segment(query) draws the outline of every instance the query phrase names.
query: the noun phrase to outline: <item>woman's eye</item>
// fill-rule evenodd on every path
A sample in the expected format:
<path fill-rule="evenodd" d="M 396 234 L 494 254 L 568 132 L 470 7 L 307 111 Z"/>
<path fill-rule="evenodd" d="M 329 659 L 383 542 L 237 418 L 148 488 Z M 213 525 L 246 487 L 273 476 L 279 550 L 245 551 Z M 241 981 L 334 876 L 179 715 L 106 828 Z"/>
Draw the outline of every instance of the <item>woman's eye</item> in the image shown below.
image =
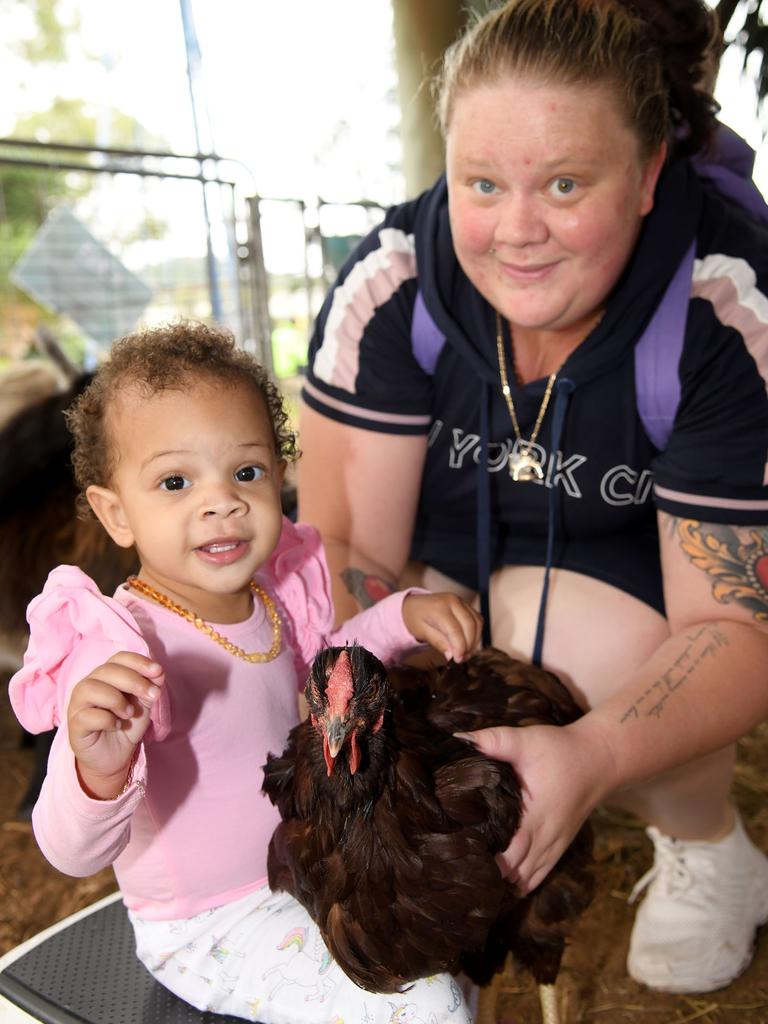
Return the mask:
<path fill-rule="evenodd" d="M 164 479 L 160 485 L 161 489 L 169 491 L 179 491 L 190 485 L 190 481 L 181 474 L 174 474 Z"/>
<path fill-rule="evenodd" d="M 567 196 L 572 194 L 576 187 L 576 183 L 570 178 L 561 177 L 556 179 L 553 184 L 553 191 L 558 195 L 563 196 Z"/>
<path fill-rule="evenodd" d="M 491 195 L 496 191 L 496 187 L 494 183 L 487 179 L 481 179 L 474 182 L 472 188 L 481 195 Z"/>
<path fill-rule="evenodd" d="M 254 465 L 250 465 L 241 468 L 235 472 L 235 478 L 240 482 L 251 482 L 261 479 L 264 475 L 264 470 L 260 467 Z"/>

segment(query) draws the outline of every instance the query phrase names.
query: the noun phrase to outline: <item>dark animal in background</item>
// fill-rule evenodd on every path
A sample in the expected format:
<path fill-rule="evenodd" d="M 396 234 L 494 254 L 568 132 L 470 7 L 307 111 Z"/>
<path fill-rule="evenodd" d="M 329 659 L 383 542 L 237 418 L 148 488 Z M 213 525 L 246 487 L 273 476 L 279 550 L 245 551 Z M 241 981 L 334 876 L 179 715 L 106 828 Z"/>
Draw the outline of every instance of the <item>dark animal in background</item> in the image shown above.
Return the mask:
<path fill-rule="evenodd" d="M 62 413 L 91 379 L 88 374 L 77 377 L 67 388 L 30 403 L 15 413 L 0 430 L 0 633 L 3 662 L 13 670 L 19 667 L 28 636 L 26 616 L 27 604 L 42 590 L 49 572 L 59 564 L 77 565 L 92 577 L 103 592 L 109 594 L 138 567 L 135 551 L 117 547 L 96 520 L 78 520 L 75 504 L 77 491 L 71 464 L 72 441 Z M 35 770 L 17 814 L 28 819 L 41 786 L 53 733 L 44 733 L 33 740 L 35 748 Z"/>
<path fill-rule="evenodd" d="M 75 509 L 76 489 L 71 464 L 72 440 L 62 413 L 91 379 L 87 374 L 79 377 L 67 388 L 25 407 L 14 415 L 0 432 L 0 564 L 3 570 L 0 585 L 0 632 L 26 636 L 26 606 L 42 589 L 49 572 L 60 563 L 76 565 L 93 578 L 103 592 L 110 594 L 137 567 L 136 552 L 117 547 L 96 520 L 78 520 Z"/>
<path fill-rule="evenodd" d="M 519 824 L 522 804 L 521 785 L 511 765 L 490 760 L 452 733 L 496 725 L 568 724 L 582 714 L 569 693 L 554 675 L 489 648 L 463 663 L 433 669 L 399 668 L 388 670 L 364 647 L 326 649 L 316 658 L 305 690 L 311 716 L 292 730 L 284 754 L 267 759 L 263 788 L 283 817 L 270 842 L 268 865 L 270 887 L 289 891 L 310 912 L 337 963 L 360 987 L 377 992 L 400 992 L 410 981 L 442 971 L 461 972 L 483 986 L 503 967 L 509 952 L 542 985 L 552 985 L 558 973 L 569 926 L 590 901 L 593 891 L 591 830 L 584 825 L 545 882 L 525 897 L 502 879 L 494 857 L 505 849 Z"/>

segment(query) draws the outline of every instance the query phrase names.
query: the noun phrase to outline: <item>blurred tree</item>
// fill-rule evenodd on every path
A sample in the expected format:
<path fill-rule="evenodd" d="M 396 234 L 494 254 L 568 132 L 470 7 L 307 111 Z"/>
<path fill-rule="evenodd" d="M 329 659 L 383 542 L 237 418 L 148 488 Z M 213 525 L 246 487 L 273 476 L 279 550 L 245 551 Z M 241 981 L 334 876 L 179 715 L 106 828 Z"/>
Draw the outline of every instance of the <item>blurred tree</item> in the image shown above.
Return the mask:
<path fill-rule="evenodd" d="M 117 147 L 158 149 L 165 148 L 164 140 L 147 132 L 139 122 L 124 113 L 79 98 L 56 96 L 48 109 L 24 115 L 17 120 L 10 137 L 16 139 L 30 139 L 41 143 L 64 142 L 95 146 L 103 143 L 103 125 L 109 124 L 109 145 Z M 0 13 L 14 13 L 18 36 L 2 40 L 4 47 L 31 66 L 65 64 L 76 48 L 87 59 L 97 62 L 98 58 L 83 53 L 80 41 L 81 22 L 76 9 L 57 0 L 0 0 Z M 23 235 L 31 223 L 36 227 L 56 200 L 66 196 L 75 199 L 89 191 L 91 181 L 88 176 L 43 169 L 31 171 L 0 163 L 0 224 L 7 220 L 13 233 Z M 39 153 L 16 148 L 6 155 L 20 158 L 39 157 Z M 68 154 L 65 159 L 77 161 L 77 157 Z M 51 164 L 55 167 L 55 155 L 51 155 Z"/>
<path fill-rule="evenodd" d="M 95 179 L 94 173 L 55 169 L 57 158 L 73 163 L 88 163 L 89 155 L 56 151 L 54 144 L 60 142 L 97 147 L 105 143 L 104 128 L 108 126 L 108 145 L 115 147 L 137 149 L 166 149 L 164 140 L 147 132 L 137 120 L 122 112 L 82 98 L 57 95 L 46 110 L 28 113 L 18 118 L 9 138 L 53 145 L 44 155 L 39 148 L 3 147 L 0 139 L 0 302 L 4 307 L 30 304 L 9 284 L 8 275 L 51 209 L 63 199 L 76 203 L 92 189 Z M 0 0 L 0 13 L 3 17 L 3 49 L 31 68 L 57 67 L 77 57 L 82 61 L 100 63 L 99 58 L 84 52 L 81 41 L 81 23 L 76 7 L 56 0 Z M 143 238 L 162 236 L 166 226 L 156 217 L 137 228 Z M 40 161 L 39 166 L 32 168 L 12 164 L 14 158 Z"/>
<path fill-rule="evenodd" d="M 724 38 L 724 46 L 735 45 L 743 47 L 745 55 L 744 59 L 745 67 L 753 52 L 758 54 L 756 77 L 757 92 L 756 99 L 758 108 L 768 93 L 768 61 L 765 56 L 768 52 L 768 0 L 719 0 L 714 6 L 718 17 L 720 28 Z M 737 31 L 729 31 L 731 23 L 743 16 L 742 28 Z"/>
<path fill-rule="evenodd" d="M 67 57 L 67 38 L 70 33 L 80 32 L 80 20 L 76 11 L 71 11 L 71 19 L 67 24 L 63 24 L 60 17 L 58 0 L 0 0 L 0 6 L 7 9 L 12 7 L 25 9 L 31 16 L 28 23 L 32 29 L 31 35 L 9 42 L 9 49 L 16 52 L 32 65 L 42 62 L 64 62 Z"/>
<path fill-rule="evenodd" d="M 17 120 L 11 136 L 20 139 L 32 139 L 42 142 L 67 142 L 94 146 L 96 149 L 102 141 L 98 137 L 106 115 L 109 122 L 109 145 L 115 147 L 159 149 L 166 147 L 163 139 L 146 131 L 136 119 L 116 109 L 109 109 L 105 111 L 103 107 L 79 98 L 65 98 L 58 95 L 47 110 L 22 116 Z M 71 160 L 73 156 L 69 154 L 66 159 Z"/>

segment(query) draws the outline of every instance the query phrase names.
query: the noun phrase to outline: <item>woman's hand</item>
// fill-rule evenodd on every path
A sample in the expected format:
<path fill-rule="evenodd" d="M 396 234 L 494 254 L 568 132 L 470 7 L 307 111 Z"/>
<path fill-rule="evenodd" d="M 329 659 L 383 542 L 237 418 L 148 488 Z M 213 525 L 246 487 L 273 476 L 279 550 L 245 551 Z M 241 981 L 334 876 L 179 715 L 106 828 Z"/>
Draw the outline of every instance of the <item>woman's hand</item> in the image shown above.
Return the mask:
<path fill-rule="evenodd" d="M 403 600 L 402 613 L 404 624 L 415 639 L 429 644 L 448 659 L 460 662 L 479 647 L 482 635 L 482 616 L 457 595 L 448 592 L 436 594 L 410 594 Z"/>
<path fill-rule="evenodd" d="M 159 694 L 165 678 L 161 666 L 140 654 L 121 651 L 74 686 L 68 707 L 67 720 L 70 746 L 75 756 L 81 782 L 87 792 L 98 799 L 111 799 L 119 794 L 126 780 L 135 752 L 149 725 L 151 709 Z"/>
<path fill-rule="evenodd" d="M 538 725 L 521 728 L 496 727 L 459 735 L 468 739 L 486 756 L 511 763 L 517 772 L 523 791 L 523 813 L 519 828 L 506 851 L 496 858 L 502 874 L 524 894 L 536 888 L 553 868 L 590 813 L 611 789 L 612 766 L 606 745 L 591 737 L 591 730 L 579 728 L 587 716 L 577 723 L 563 727 Z"/>

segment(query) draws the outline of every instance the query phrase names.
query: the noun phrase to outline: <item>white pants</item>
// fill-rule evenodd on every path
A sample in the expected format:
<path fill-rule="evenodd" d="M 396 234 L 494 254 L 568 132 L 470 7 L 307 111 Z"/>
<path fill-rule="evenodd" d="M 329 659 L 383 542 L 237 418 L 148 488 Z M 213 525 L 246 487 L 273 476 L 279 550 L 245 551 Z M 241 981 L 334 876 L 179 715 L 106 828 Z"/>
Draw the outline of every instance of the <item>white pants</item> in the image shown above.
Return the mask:
<path fill-rule="evenodd" d="M 136 934 L 138 958 L 162 985 L 196 1008 L 269 1024 L 472 1024 L 472 1019 L 457 982 L 445 973 L 417 981 L 403 994 L 372 994 L 356 986 L 332 960 L 316 926 L 302 906 L 286 893 L 273 893 L 265 886 L 243 898 L 188 919 L 161 921 L 144 920 L 128 912 Z"/>

